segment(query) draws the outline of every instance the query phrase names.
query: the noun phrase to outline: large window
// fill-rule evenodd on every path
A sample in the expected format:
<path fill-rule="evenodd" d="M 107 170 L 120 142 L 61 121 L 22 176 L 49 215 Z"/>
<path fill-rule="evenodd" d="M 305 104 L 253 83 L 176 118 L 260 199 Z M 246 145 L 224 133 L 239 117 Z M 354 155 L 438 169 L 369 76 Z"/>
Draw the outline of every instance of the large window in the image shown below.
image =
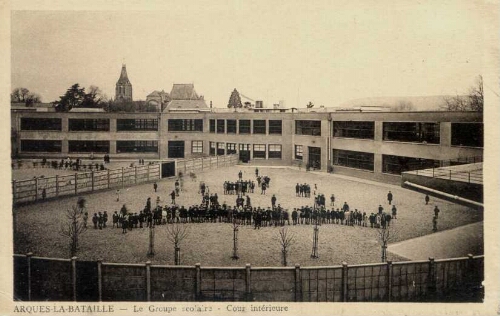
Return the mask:
<path fill-rule="evenodd" d="M 214 156 L 216 155 L 216 143 L 214 142 L 209 142 L 209 155 Z"/>
<path fill-rule="evenodd" d="M 374 154 L 372 153 L 361 152 L 355 151 L 341 150 L 333 149 L 333 164 L 336 165 L 348 167 L 353 168 L 374 171 Z"/>
<path fill-rule="evenodd" d="M 374 122 L 366 121 L 334 121 L 333 123 L 334 133 L 334 137 L 359 138 L 362 139 L 374 139 Z"/>
<path fill-rule="evenodd" d="M 191 152 L 194 153 L 203 153 L 203 141 L 192 141 L 191 144 Z"/>
<path fill-rule="evenodd" d="M 253 123 L 253 134 L 266 134 L 266 120 L 254 120 Z"/>
<path fill-rule="evenodd" d="M 225 155 L 225 143 L 219 142 L 217 144 L 217 153 L 218 157 L 220 155 Z"/>
<path fill-rule="evenodd" d="M 317 136 L 321 136 L 321 121 L 314 121 L 300 120 L 296 120 L 295 123 L 295 133 L 298 135 L 306 135 Z"/>
<path fill-rule="evenodd" d="M 282 133 L 282 121 L 280 120 L 269 120 L 269 134 L 276 134 L 281 135 Z"/>
<path fill-rule="evenodd" d="M 224 134 L 225 132 L 225 120 L 223 119 L 218 119 L 217 122 L 217 133 L 219 133 Z"/>
<path fill-rule="evenodd" d="M 296 160 L 303 160 L 303 146 L 301 145 L 295 145 L 294 155 Z"/>
<path fill-rule="evenodd" d="M 266 158 L 266 145 L 264 144 L 254 144 L 253 147 L 253 158 Z"/>
<path fill-rule="evenodd" d="M 158 131 L 158 119 L 117 119 L 117 131 Z"/>
<path fill-rule="evenodd" d="M 185 142 L 183 141 L 168 141 L 168 158 L 184 158 L 185 144 Z"/>
<path fill-rule="evenodd" d="M 144 141 L 140 140 L 142 141 L 117 141 L 116 144 L 116 149 L 117 153 L 157 153 L 158 151 L 158 142 L 156 141 Z"/>
<path fill-rule="evenodd" d="M 209 132 L 211 133 L 215 133 L 216 127 L 216 120 L 214 119 L 210 119 L 209 122 Z"/>
<path fill-rule="evenodd" d="M 226 143 L 226 151 L 228 155 L 231 154 L 236 154 L 237 152 L 236 147 L 236 143 Z"/>
<path fill-rule="evenodd" d="M 239 120 L 239 134 L 250 134 L 251 128 L 251 121 L 249 120 Z"/>
<path fill-rule="evenodd" d="M 484 147 L 484 138 L 483 123 L 451 123 L 451 146 L 461 146 L 480 147 Z"/>
<path fill-rule="evenodd" d="M 21 130 L 46 130 L 61 131 L 61 119 L 59 118 L 21 118 Z"/>
<path fill-rule="evenodd" d="M 105 153 L 109 152 L 110 142 L 108 141 L 71 141 L 71 139 L 68 143 L 69 148 L 69 152 L 74 152 L 76 153 L 81 152 L 88 153 L 92 152 Z"/>
<path fill-rule="evenodd" d="M 227 133 L 230 134 L 236 134 L 237 130 L 236 120 L 227 120 Z"/>
<path fill-rule="evenodd" d="M 383 139 L 389 141 L 412 142 L 439 144 L 440 142 L 440 124 L 438 123 L 403 122 L 383 122 Z"/>
<path fill-rule="evenodd" d="M 69 119 L 69 131 L 109 131 L 109 119 Z"/>
<path fill-rule="evenodd" d="M 278 144 L 270 144 L 269 146 L 268 144 L 269 149 L 268 154 L 268 158 L 282 159 L 282 146 Z"/>
<path fill-rule="evenodd" d="M 383 155 L 383 173 L 400 174 L 403 172 L 415 170 L 426 169 L 440 166 L 439 160 L 433 160 L 429 159 L 408 157 L 388 155 Z"/>
<path fill-rule="evenodd" d="M 168 122 L 168 131 L 171 132 L 203 132 L 203 120 L 201 119 L 169 119 Z"/>
<path fill-rule="evenodd" d="M 62 141 L 58 140 L 29 140 L 23 139 L 25 140 L 21 140 L 21 151 L 24 152 L 61 152 L 62 145 Z"/>

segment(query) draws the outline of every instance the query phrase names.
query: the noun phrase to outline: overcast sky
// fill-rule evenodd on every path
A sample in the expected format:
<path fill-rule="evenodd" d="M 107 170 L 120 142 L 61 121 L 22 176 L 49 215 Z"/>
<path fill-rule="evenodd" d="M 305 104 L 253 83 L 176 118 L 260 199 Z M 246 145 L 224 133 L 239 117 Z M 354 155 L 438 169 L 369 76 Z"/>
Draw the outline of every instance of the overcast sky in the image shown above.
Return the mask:
<path fill-rule="evenodd" d="M 120 73 L 122 62 L 126 62 L 135 100 L 143 99 L 154 90 L 170 91 L 173 83 L 194 83 L 196 91 L 217 107 L 226 107 L 231 92 L 234 88 L 252 99 L 263 100 L 267 106 L 284 99 L 287 107 L 304 107 L 309 100 L 318 105 L 335 106 L 351 99 L 382 96 L 414 96 L 464 93 L 483 69 L 485 8 L 472 1 L 352 1 L 191 1 L 177 1 L 141 11 L 136 7 L 107 5 L 107 9 L 123 9 L 128 11 L 13 11 L 11 23 L 11 45 L 12 87 L 25 87 L 40 94 L 44 102 L 54 101 L 74 82 L 83 86 L 98 85 L 108 97 L 114 97 L 115 85 Z"/>

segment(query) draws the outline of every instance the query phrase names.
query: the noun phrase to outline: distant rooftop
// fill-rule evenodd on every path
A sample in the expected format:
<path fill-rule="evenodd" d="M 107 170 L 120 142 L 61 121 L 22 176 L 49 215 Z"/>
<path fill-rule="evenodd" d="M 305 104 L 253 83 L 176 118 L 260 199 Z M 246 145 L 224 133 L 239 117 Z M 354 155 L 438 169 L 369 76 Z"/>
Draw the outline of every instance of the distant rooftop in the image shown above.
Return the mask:
<path fill-rule="evenodd" d="M 171 100 L 196 100 L 200 99 L 200 98 L 194 89 L 194 84 L 173 84 L 173 86 L 170 95 Z"/>

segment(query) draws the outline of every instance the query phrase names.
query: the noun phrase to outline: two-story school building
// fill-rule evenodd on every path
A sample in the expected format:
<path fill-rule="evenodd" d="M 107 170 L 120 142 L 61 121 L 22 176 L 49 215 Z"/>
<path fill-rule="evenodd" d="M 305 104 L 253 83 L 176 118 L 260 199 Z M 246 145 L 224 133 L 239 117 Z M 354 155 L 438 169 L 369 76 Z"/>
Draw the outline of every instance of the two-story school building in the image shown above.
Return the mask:
<path fill-rule="evenodd" d="M 333 170 L 333 172 L 376 180 L 398 182 L 402 171 L 443 165 L 444 161 L 470 157 L 483 157 L 483 114 L 476 112 L 323 112 L 319 113 L 287 112 L 218 112 L 214 109 L 210 111 L 169 111 L 154 113 L 69 112 L 65 113 L 11 110 L 13 154 L 21 158 L 37 158 L 87 157 L 92 153 L 96 158 L 108 153 L 112 159 L 163 159 L 192 158 L 210 155 L 238 154 L 242 162 L 259 165 L 309 165 L 322 171 Z"/>

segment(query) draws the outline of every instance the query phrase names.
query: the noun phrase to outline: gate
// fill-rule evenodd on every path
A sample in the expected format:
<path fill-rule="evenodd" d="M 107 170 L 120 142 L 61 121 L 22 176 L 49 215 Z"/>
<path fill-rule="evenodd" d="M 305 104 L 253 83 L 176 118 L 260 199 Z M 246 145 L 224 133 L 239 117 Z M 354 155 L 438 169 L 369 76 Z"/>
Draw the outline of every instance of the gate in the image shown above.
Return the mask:
<path fill-rule="evenodd" d="M 175 177 L 175 162 L 162 162 L 161 167 L 161 178 Z"/>

